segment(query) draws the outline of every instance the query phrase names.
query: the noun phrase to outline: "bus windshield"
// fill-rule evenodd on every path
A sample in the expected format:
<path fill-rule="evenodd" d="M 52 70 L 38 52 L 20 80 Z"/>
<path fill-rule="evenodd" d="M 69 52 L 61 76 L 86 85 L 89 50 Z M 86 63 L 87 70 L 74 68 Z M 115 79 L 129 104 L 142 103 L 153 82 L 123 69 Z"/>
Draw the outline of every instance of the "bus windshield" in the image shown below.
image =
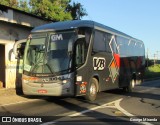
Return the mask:
<path fill-rule="evenodd" d="M 35 39 L 33 36 L 28 42 L 27 40 L 27 45 L 25 50 L 24 65 L 24 74 L 27 73 L 38 76 L 38 75 L 45 74 L 50 74 L 54 75 L 68 73 L 71 69 L 72 64 L 71 66 L 72 61 L 71 59 L 73 44 L 75 37 L 72 37 L 76 35 L 75 34 L 74 32 L 57 32 L 59 33 L 54 33 L 48 34 L 48 37 L 40 37 L 36 36 Z"/>

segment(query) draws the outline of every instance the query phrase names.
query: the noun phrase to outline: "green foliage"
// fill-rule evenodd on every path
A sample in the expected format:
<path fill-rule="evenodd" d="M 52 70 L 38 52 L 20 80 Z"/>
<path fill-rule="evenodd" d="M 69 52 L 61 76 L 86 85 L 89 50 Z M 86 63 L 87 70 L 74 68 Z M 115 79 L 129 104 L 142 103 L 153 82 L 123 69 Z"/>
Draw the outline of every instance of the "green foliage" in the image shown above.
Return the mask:
<path fill-rule="evenodd" d="M 18 9 L 22 11 L 29 12 L 30 12 L 30 9 L 28 5 L 27 1 L 23 0 L 20 0 L 19 3 Z"/>
<path fill-rule="evenodd" d="M 71 0 L 30 0 L 31 12 L 36 15 L 41 16 L 45 18 L 57 21 L 70 20 L 72 19 L 72 17 L 70 13 L 66 11 L 66 8 L 70 1 Z"/>
<path fill-rule="evenodd" d="M 71 0 L 1 0 L 0 3 L 1 4 L 18 9 L 41 17 L 56 21 L 62 21 L 66 20 L 79 19 L 84 16 L 87 15 L 86 11 L 82 6 L 80 3 L 73 3 L 73 5 L 70 4 Z"/>
<path fill-rule="evenodd" d="M 76 20 L 80 19 L 84 16 L 87 16 L 87 12 L 86 11 L 80 3 L 77 3 L 73 2 L 73 5 L 69 4 L 67 8 L 67 11 L 70 12 L 71 12 L 71 14 L 74 20 Z"/>
<path fill-rule="evenodd" d="M 154 65 L 154 61 L 149 59 L 144 60 L 147 61 L 145 63 L 147 68 L 148 67 Z"/>
<path fill-rule="evenodd" d="M 149 78 L 160 77 L 160 64 L 158 65 L 153 65 L 147 68 L 146 69 L 145 74 L 145 78 Z"/>
<path fill-rule="evenodd" d="M 18 8 L 18 0 L 0 0 L 0 4 L 8 6 L 14 8 Z"/>

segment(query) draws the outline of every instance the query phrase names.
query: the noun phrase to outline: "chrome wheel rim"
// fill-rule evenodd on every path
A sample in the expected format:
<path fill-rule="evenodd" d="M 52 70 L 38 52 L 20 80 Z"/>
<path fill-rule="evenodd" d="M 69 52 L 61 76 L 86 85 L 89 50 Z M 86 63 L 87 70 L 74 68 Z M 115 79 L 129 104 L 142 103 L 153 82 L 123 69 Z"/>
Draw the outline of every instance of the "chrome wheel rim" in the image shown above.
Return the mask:
<path fill-rule="evenodd" d="M 90 93 L 93 97 L 96 93 L 96 87 L 93 83 L 90 88 Z"/>
<path fill-rule="evenodd" d="M 132 86 L 133 89 L 135 86 L 135 81 L 133 79 L 131 84 Z"/>

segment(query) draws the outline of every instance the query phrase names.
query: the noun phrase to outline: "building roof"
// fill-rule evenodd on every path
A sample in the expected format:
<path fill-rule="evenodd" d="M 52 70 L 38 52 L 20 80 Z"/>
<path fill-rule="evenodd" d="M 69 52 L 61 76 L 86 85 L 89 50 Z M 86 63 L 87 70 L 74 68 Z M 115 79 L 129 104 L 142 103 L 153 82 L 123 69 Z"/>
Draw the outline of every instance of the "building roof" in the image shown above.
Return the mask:
<path fill-rule="evenodd" d="M 53 21 L 39 16 L 33 15 L 35 14 L 28 13 L 24 11 L 19 10 L 5 5 L 0 4 L 0 10 L 7 11 L 7 9 L 10 9 L 18 12 L 23 14 L 37 18 L 48 21 Z"/>
<path fill-rule="evenodd" d="M 112 28 L 96 22 L 95 21 L 85 20 L 74 20 L 72 21 L 57 22 L 53 23 L 47 24 L 40 26 L 37 27 L 32 30 L 32 32 L 37 32 L 52 31 L 65 30 L 72 29 L 80 27 L 88 27 L 97 29 L 102 31 L 106 31 L 110 33 L 111 33 L 125 37 L 132 39 L 136 39 L 124 33 L 119 31 Z"/>

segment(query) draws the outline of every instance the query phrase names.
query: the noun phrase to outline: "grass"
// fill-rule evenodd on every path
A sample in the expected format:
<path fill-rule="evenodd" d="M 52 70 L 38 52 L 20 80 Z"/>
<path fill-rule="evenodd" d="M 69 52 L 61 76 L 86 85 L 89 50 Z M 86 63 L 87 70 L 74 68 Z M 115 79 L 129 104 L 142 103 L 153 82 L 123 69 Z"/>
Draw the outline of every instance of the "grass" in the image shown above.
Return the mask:
<path fill-rule="evenodd" d="M 145 78 L 151 78 L 160 77 L 160 64 L 156 65 L 153 65 L 147 68 L 146 69 L 145 74 Z"/>

